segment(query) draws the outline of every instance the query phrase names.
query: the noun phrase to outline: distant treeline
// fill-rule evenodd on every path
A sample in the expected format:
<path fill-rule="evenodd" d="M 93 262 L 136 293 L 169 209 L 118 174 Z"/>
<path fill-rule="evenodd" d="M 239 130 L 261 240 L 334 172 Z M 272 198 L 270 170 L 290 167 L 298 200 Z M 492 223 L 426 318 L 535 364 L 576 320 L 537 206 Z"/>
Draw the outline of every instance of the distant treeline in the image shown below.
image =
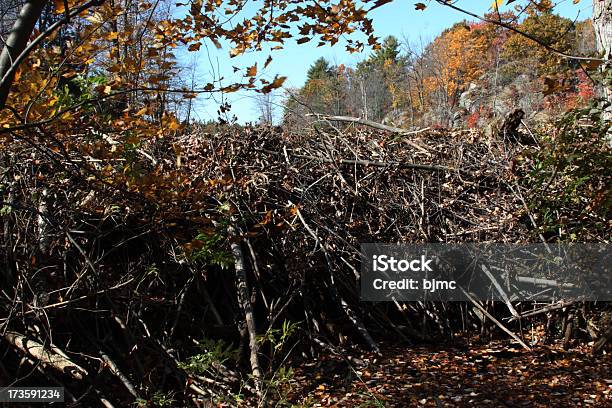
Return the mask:
<path fill-rule="evenodd" d="M 287 125 L 299 123 L 306 113 L 319 113 L 349 115 L 404 126 L 449 126 L 484 127 L 494 118 L 502 116 L 512 109 L 521 108 L 526 112 L 528 120 L 538 113 L 541 119 L 581 105 L 594 96 L 593 82 L 587 72 L 591 67 L 578 61 L 561 58 L 523 36 L 499 26 L 487 23 L 463 21 L 446 30 L 429 43 L 401 41 L 394 37 L 387 37 L 380 48 L 354 67 L 342 65 L 333 66 L 323 58 L 316 60 L 309 69 L 306 83 L 302 88 L 289 90 L 282 121 Z M 523 32 L 535 36 L 544 43 L 563 53 L 586 56 L 595 55 L 595 34 L 590 20 L 576 22 L 547 11 L 539 11 L 535 8 L 518 15 L 512 12 L 502 13 L 501 20 Z"/>

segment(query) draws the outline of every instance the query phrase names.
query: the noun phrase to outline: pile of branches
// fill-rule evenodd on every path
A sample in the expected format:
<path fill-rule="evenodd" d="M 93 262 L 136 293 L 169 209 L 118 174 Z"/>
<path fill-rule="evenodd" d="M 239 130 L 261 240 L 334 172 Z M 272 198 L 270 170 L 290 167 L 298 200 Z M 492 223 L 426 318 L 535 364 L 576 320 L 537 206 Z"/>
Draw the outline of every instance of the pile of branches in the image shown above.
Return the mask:
<path fill-rule="evenodd" d="M 539 240 L 537 220 L 529 210 L 528 194 L 518 181 L 528 170 L 528 162 L 514 159 L 525 149 L 500 139 L 484 139 L 477 131 L 429 129 L 411 134 L 342 126 L 339 122 L 325 120 L 296 135 L 275 127 L 192 127 L 176 137 L 152 141 L 121 159 L 131 174 L 117 182 L 104 177 L 104 169 L 117 163 L 73 151 L 54 161 L 46 150 L 15 142 L 14 148 L 1 154 L 2 216 L 0 318 L 0 376 L 6 384 L 18 379 L 18 385 L 65 385 L 68 405 L 122 406 L 135 402 L 145 407 L 167 397 L 180 405 L 199 405 L 209 401 L 245 404 L 280 397 L 284 389 L 273 379 L 289 356 L 340 353 L 343 347 L 356 344 L 378 351 L 384 338 L 399 339 L 407 343 L 450 340 L 458 330 L 485 330 L 487 318 L 514 334 L 494 316 L 507 312 L 502 305 L 423 303 L 363 303 L 359 301 L 360 242 L 531 242 Z M 569 305 L 553 305 L 534 313 L 528 304 L 515 307 L 536 317 L 555 310 L 575 310 Z M 584 304 L 564 320 L 570 324 L 577 313 L 586 321 L 596 308 Z M 116 139 L 100 136 L 99 145 Z"/>

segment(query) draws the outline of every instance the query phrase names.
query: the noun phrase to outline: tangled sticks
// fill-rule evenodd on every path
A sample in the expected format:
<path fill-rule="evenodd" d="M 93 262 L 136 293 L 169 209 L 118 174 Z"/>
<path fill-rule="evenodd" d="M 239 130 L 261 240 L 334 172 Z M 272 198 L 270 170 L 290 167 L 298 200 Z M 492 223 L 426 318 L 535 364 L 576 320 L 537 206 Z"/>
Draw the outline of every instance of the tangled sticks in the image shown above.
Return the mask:
<path fill-rule="evenodd" d="M 194 127 L 172 140 L 158 140 L 140 148 L 147 154 L 129 156 L 129 194 L 118 194 L 106 184 L 88 184 L 25 145 L 5 155 L 2 172 L 2 269 L 7 271 L 0 298 L 2 351 L 8 357 L 0 364 L 0 373 L 19 374 L 20 359 L 39 368 L 37 381 L 56 381 L 66 386 L 68 402 L 85 401 L 91 405 L 124 406 L 139 398 L 151 399 L 159 390 L 170 393 L 184 405 L 192 405 L 192 400 L 218 399 L 242 389 L 251 396 L 267 395 L 271 374 L 288 355 L 336 352 L 348 343 L 360 343 L 375 350 L 384 338 L 420 341 L 452 334 L 465 307 L 430 303 L 378 304 L 360 302 L 357 290 L 360 242 L 451 242 L 474 241 L 523 242 L 530 238 L 531 225 L 514 179 L 523 169 L 507 173 L 508 153 L 500 140 L 485 140 L 475 131 L 426 130 L 417 135 L 399 136 L 382 131 L 339 127 L 332 122 L 296 134 L 269 127 Z M 80 368 L 82 380 L 60 372 L 53 362 Z M 219 339 L 237 348 L 237 356 L 218 344 Z M 279 332 L 292 333 L 286 343 L 279 343 Z M 478 316 L 470 310 L 466 320 L 478 325 Z M 35 346 L 32 353 L 18 346 L 26 343 Z M 251 381 L 242 373 L 258 371 Z M 499 310 L 486 310 L 499 321 Z M 107 166 L 102 156 L 99 168 Z"/>

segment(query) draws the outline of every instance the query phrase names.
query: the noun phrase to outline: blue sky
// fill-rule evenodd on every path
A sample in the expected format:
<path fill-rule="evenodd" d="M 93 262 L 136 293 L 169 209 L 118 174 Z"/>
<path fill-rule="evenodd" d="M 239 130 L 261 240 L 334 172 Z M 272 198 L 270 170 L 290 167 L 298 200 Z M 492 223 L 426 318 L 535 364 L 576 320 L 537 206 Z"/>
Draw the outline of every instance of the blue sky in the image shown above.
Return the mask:
<path fill-rule="evenodd" d="M 362 53 L 351 54 L 346 52 L 342 41 L 333 46 L 316 47 L 316 41 L 299 45 L 291 38 L 282 50 L 273 51 L 273 62 L 264 71 L 260 70 L 269 54 L 265 51 L 248 54 L 234 58 L 229 58 L 229 46 L 218 50 L 214 46 L 202 47 L 198 53 L 179 53 L 179 64 L 185 66 L 191 63 L 195 66 L 195 79 L 197 84 L 201 86 L 213 79 L 224 75 L 226 84 L 239 79 L 241 74 L 233 74 L 233 66 L 242 68 L 250 66 L 257 61 L 260 68 L 258 76 L 270 79 L 276 74 L 286 76 L 285 88 L 299 88 L 304 84 L 309 66 L 319 57 L 324 57 L 333 64 L 342 64 L 353 66 L 369 54 L 372 50 L 366 50 Z M 415 11 L 414 0 L 396 0 L 379 8 L 372 13 L 373 23 L 376 35 L 381 38 L 390 35 L 416 43 L 421 41 L 429 42 L 445 29 L 467 18 L 464 14 L 433 2 L 420 0 L 429 6 L 423 11 Z M 212 98 L 198 97 L 194 106 L 193 118 L 201 120 L 214 120 L 218 117 L 216 112 L 222 99 L 232 104 L 231 114 L 236 115 L 239 123 L 256 122 L 259 116 L 256 110 L 256 93 L 248 90 L 225 95 L 215 94 Z M 582 20 L 591 16 L 591 0 L 583 0 L 576 5 L 570 0 L 557 1 L 556 11 L 565 17 Z M 488 11 L 493 0 L 462 0 L 457 5 L 480 15 Z M 275 101 L 280 105 L 284 91 L 280 90 L 275 95 Z M 192 74 L 186 71 L 184 81 L 189 81 Z M 508 9 L 513 6 L 502 6 L 501 11 Z M 255 1 L 251 7 L 257 6 Z"/>

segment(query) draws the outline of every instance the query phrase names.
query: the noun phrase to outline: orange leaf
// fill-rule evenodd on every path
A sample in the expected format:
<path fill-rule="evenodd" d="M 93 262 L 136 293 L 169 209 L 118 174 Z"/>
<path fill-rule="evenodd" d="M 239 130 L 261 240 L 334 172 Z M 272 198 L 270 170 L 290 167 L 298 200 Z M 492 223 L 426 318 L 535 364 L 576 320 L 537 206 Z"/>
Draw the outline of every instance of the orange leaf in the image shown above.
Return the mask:
<path fill-rule="evenodd" d="M 189 44 L 188 51 L 198 51 L 200 49 L 201 45 L 201 43 L 199 42 L 195 43 L 194 43 L 190 45 Z"/>
<path fill-rule="evenodd" d="M 281 77 L 276 76 L 272 83 L 268 84 L 261 88 L 261 92 L 265 94 L 269 93 L 274 89 L 280 88 L 283 84 L 286 79 L 285 75 Z"/>
<path fill-rule="evenodd" d="M 286 76 L 282 76 L 280 77 L 276 77 L 270 86 L 273 88 L 280 88 L 283 84 L 287 78 Z"/>
<path fill-rule="evenodd" d="M 423 3 L 419 3 L 421 2 L 415 4 L 415 10 L 419 10 L 420 11 L 425 10 L 427 6 Z"/>
<path fill-rule="evenodd" d="M 59 14 L 64 13 L 65 11 L 65 9 L 64 0 L 54 0 L 54 4 L 56 13 Z"/>
<path fill-rule="evenodd" d="M 602 60 L 588 60 L 585 65 L 587 69 L 591 70 L 595 70 L 596 69 L 601 65 L 602 65 L 604 61 Z"/>
<path fill-rule="evenodd" d="M 248 68 L 247 67 L 247 71 L 246 76 L 251 77 L 252 77 L 256 76 L 257 72 L 257 63 L 254 64 L 254 65 Z"/>
<path fill-rule="evenodd" d="M 266 212 L 262 220 L 262 221 L 259 222 L 258 225 L 265 225 L 269 223 L 272 219 L 272 212 L 271 210 Z"/>
<path fill-rule="evenodd" d="M 180 124 L 175 120 L 173 120 L 168 124 L 168 128 L 171 130 L 178 130 L 180 128 Z"/>

